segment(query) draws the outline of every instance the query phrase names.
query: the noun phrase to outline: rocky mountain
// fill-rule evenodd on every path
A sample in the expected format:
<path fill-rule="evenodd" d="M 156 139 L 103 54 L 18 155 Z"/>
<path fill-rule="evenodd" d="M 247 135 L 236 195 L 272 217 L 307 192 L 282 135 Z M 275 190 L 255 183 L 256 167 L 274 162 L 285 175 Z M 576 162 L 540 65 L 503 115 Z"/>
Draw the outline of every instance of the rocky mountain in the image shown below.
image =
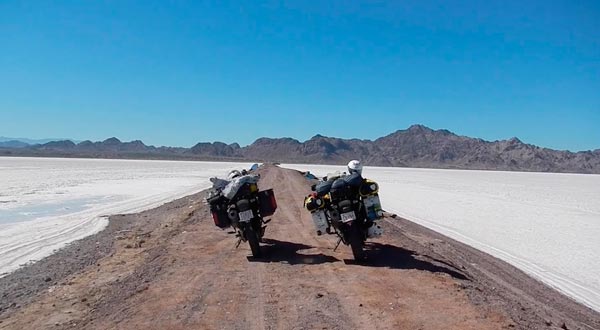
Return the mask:
<path fill-rule="evenodd" d="M 288 138 L 281 138 L 277 139 L 267 138 L 262 138 L 257 140 L 252 144 L 246 147 L 242 148 L 243 154 L 246 158 L 252 159 L 285 162 L 336 164 L 345 163 L 348 159 L 357 158 L 362 160 L 367 164 L 382 166 L 392 166 L 382 152 L 372 141 L 355 139 L 342 139 L 317 135 L 304 142 L 300 142 L 294 139 Z"/>
<path fill-rule="evenodd" d="M 24 143 L 28 145 L 43 144 L 54 141 L 70 140 L 76 143 L 80 142 L 72 139 L 64 138 L 54 138 L 34 139 L 24 138 L 12 137 L 0 136 L 0 143 L 4 142 L 13 141 L 18 141 Z"/>
<path fill-rule="evenodd" d="M 4 141 L 0 142 L 0 148 L 21 148 L 29 146 L 29 144 L 21 141 L 15 140 L 7 140 L 9 141 Z"/>
<path fill-rule="evenodd" d="M 199 143 L 193 146 L 190 150 L 191 153 L 198 156 L 206 156 L 213 157 L 211 156 L 226 157 L 242 157 L 239 144 L 235 143 L 228 145 L 224 143 L 220 142 L 216 142 L 212 143 Z"/>
<path fill-rule="evenodd" d="M 560 172 L 600 173 L 600 150 L 579 152 L 559 151 L 543 148 L 524 143 L 516 138 L 493 142 L 457 135 L 447 130 L 433 130 L 421 125 L 414 125 L 405 130 L 401 130 L 375 140 L 341 139 L 317 135 L 307 141 L 303 142 L 287 138 L 275 139 L 261 138 L 248 147 L 242 148 L 244 157 L 255 159 L 283 162 L 342 164 L 349 159 L 356 158 L 361 159 L 365 164 L 382 166 L 473 169 Z"/>
<path fill-rule="evenodd" d="M 435 163 L 435 167 L 450 168 L 483 169 L 512 170 L 552 172 L 600 173 L 600 159 L 597 152 L 587 151 L 580 152 L 558 151 L 539 147 L 524 143 L 517 138 L 491 142 L 457 135 L 445 130 L 433 130 L 420 125 L 415 125 L 406 130 L 401 130 L 373 141 L 381 148 L 393 166 L 431 167 Z"/>
<path fill-rule="evenodd" d="M 350 159 L 360 159 L 367 165 L 384 166 L 471 169 L 558 172 L 600 173 L 600 150 L 576 152 L 551 150 L 524 143 L 517 138 L 493 142 L 457 135 L 447 130 L 434 130 L 421 125 L 413 125 L 407 129 L 398 131 L 375 140 L 345 139 L 317 135 L 303 142 L 290 138 L 260 138 L 250 145 L 241 148 L 237 143 L 227 144 L 221 142 L 199 143 L 190 148 L 156 147 L 146 145 L 141 141 L 122 142 L 115 137 L 99 142 L 84 141 L 77 144 L 71 141 L 54 141 L 43 144 L 16 148 L 12 147 L 0 146 L 0 155 L 113 158 L 170 159 L 244 161 L 263 161 L 297 163 L 336 164 L 344 164 Z"/>

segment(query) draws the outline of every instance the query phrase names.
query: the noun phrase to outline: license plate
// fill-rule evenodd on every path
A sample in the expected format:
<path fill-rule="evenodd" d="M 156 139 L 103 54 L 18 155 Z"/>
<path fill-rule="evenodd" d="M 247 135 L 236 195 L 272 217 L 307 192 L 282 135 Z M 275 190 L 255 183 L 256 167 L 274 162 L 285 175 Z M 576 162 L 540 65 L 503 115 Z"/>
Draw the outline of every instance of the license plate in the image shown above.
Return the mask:
<path fill-rule="evenodd" d="M 355 213 L 352 211 L 350 212 L 342 213 L 341 216 L 341 221 L 345 223 L 346 222 L 352 221 L 356 219 Z"/>
<path fill-rule="evenodd" d="M 253 213 L 251 209 L 250 210 L 244 211 L 239 213 L 239 221 L 241 222 L 245 222 L 250 221 L 253 217 Z"/>

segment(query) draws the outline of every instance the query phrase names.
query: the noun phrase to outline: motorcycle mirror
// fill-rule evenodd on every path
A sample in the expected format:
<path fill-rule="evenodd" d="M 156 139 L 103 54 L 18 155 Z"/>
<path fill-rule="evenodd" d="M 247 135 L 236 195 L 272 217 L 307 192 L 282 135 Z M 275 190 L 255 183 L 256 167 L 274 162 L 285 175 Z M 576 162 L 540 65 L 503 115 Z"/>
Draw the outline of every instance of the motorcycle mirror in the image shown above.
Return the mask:
<path fill-rule="evenodd" d="M 328 177 L 327 179 L 327 176 L 326 176 L 322 178 L 323 181 L 327 181 Z"/>

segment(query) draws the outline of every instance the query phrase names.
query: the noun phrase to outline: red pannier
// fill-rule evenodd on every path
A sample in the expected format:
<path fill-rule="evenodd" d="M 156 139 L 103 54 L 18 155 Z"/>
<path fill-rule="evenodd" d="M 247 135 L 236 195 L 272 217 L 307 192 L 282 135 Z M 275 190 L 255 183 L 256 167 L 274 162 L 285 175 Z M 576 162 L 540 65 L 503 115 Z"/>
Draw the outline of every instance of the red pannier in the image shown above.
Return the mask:
<path fill-rule="evenodd" d="M 226 206 L 227 205 L 226 200 L 223 196 L 219 195 L 206 200 L 210 203 L 210 211 L 214 222 L 216 226 L 222 229 L 229 227 L 231 224 L 227 211 Z"/>
<path fill-rule="evenodd" d="M 258 195 L 260 208 L 260 213 L 262 217 L 270 216 L 274 214 L 275 210 L 277 209 L 277 205 L 273 189 L 269 189 L 267 190 L 259 191 Z"/>
<path fill-rule="evenodd" d="M 230 226 L 230 220 L 226 211 L 226 210 L 221 209 L 217 208 L 211 208 L 211 212 L 213 220 L 216 226 L 222 229 L 226 228 Z"/>

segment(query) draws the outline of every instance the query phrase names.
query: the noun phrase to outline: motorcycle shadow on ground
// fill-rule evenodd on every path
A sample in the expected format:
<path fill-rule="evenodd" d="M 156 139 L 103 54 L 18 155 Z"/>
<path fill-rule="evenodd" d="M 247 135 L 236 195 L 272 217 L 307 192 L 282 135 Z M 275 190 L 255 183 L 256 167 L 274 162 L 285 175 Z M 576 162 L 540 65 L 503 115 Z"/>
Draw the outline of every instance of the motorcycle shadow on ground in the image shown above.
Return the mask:
<path fill-rule="evenodd" d="M 451 265 L 440 260 L 426 257 L 432 261 L 423 260 L 425 258 L 419 258 L 419 254 L 414 251 L 391 245 L 372 242 L 364 246 L 368 257 L 362 261 L 356 261 L 352 259 L 343 259 L 344 263 L 369 267 L 385 267 L 393 269 L 413 269 L 437 273 L 445 273 L 457 279 L 464 280 L 469 280 L 466 276 Z"/>
<path fill-rule="evenodd" d="M 317 254 L 303 254 L 297 252 L 299 251 L 315 248 L 305 244 L 281 241 L 273 239 L 265 239 L 261 247 L 261 257 L 256 258 L 251 256 L 247 257 L 248 261 L 253 262 L 262 262 L 266 263 L 277 262 L 293 265 L 302 264 L 313 265 L 336 262 L 340 260 L 332 256 L 325 255 L 321 253 Z"/>

